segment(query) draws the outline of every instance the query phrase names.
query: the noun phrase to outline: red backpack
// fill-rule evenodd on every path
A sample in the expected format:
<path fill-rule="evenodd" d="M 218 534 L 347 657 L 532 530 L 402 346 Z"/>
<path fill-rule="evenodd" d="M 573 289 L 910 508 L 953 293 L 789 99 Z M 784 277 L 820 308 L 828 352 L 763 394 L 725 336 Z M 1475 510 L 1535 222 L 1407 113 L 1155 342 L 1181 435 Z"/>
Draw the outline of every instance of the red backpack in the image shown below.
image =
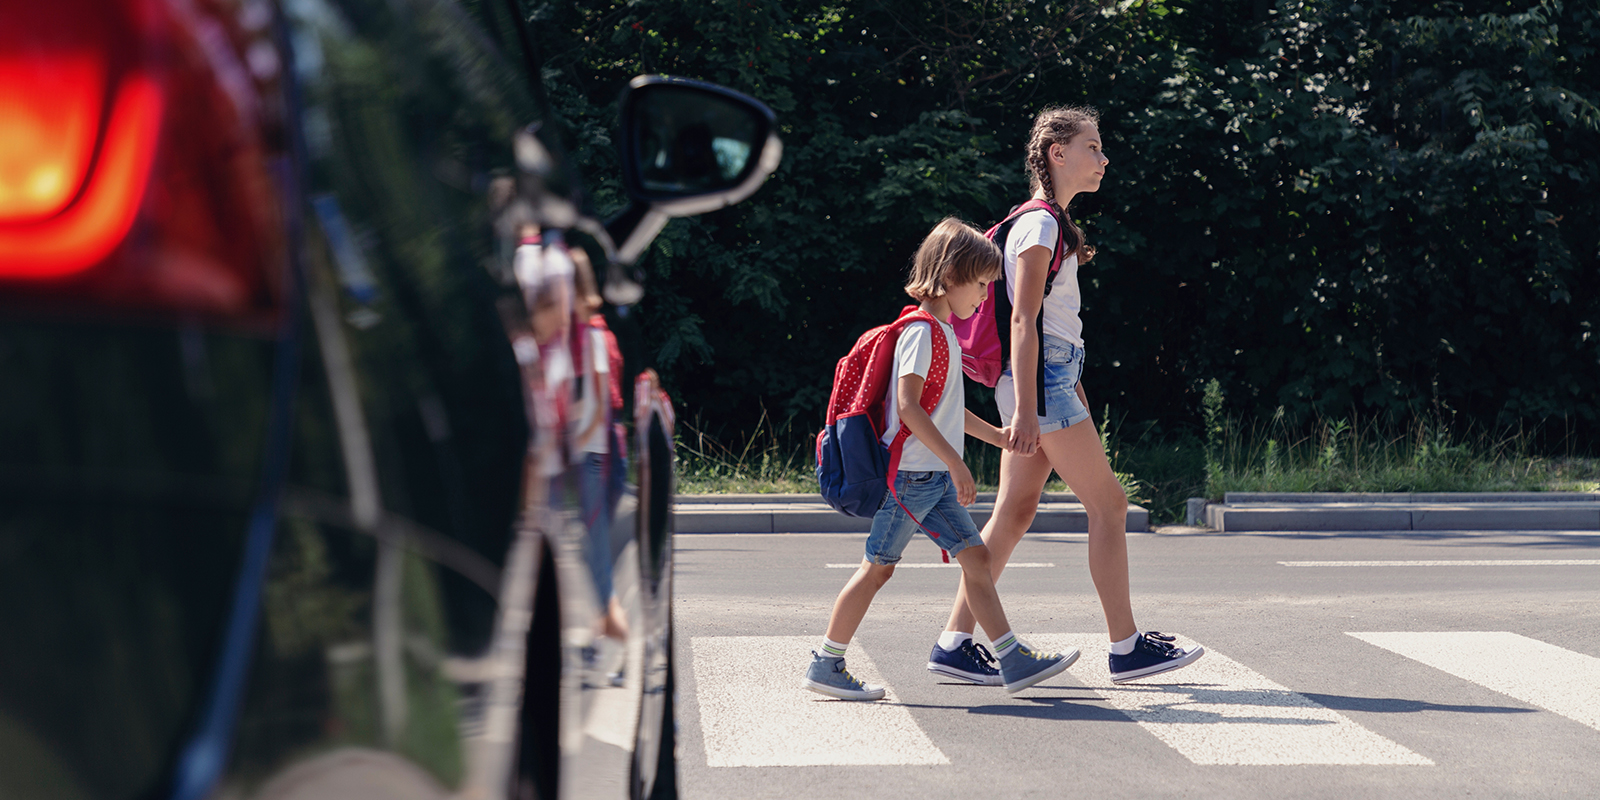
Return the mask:
<path fill-rule="evenodd" d="M 953 326 L 962 350 L 962 367 L 965 374 L 986 386 L 994 387 L 1010 360 L 1010 322 L 1012 309 L 1003 272 L 1000 278 L 990 284 L 988 297 L 972 315 L 964 320 L 952 316 L 948 321 Z M 1063 261 L 1065 246 L 1065 227 L 1053 204 L 1041 199 L 1033 199 L 1012 209 L 1005 219 L 990 229 L 986 236 L 1004 251 L 1007 237 L 1016 220 L 1026 213 L 1038 210 L 1050 212 L 1057 222 L 1058 239 L 1043 294 L 1048 297 Z M 1037 361 L 1037 390 L 1038 414 L 1045 415 L 1044 362 L 1040 357 Z M 1043 339 L 1043 310 L 1042 305 L 1036 323 L 1041 343 Z"/>
<path fill-rule="evenodd" d="M 906 306 L 894 322 L 868 330 L 838 363 L 826 417 L 826 427 L 816 436 L 817 474 L 821 494 L 831 507 L 850 516 L 874 517 L 886 491 L 897 499 L 893 486 L 905 440 L 911 435 L 904 423 L 888 447 L 882 441 L 886 423 L 885 401 L 889 382 L 894 379 L 895 350 L 899 335 L 910 322 L 926 322 L 934 327 L 932 360 L 919 405 L 931 416 L 945 390 L 950 356 L 947 341 L 934 317 L 914 306 Z"/>

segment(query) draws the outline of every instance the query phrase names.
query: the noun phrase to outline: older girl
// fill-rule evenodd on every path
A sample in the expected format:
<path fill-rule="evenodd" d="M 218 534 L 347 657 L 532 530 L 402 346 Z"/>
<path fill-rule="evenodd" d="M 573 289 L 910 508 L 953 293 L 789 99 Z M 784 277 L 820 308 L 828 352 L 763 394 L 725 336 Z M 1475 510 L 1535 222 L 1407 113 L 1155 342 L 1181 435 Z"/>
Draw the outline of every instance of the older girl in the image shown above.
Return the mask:
<path fill-rule="evenodd" d="M 1113 473 L 1094 426 L 1080 379 L 1085 355 L 1078 268 L 1095 254 L 1065 211 L 1076 194 L 1097 191 L 1109 161 L 1104 154 L 1095 110 L 1079 107 L 1047 108 L 1036 117 L 1025 154 L 1034 197 L 1048 201 L 1052 208 L 1023 214 L 1011 228 L 1004 249 L 1004 282 L 1012 304 L 1010 365 L 996 386 L 995 397 L 1002 420 L 1009 423 L 1009 442 L 1001 456 L 1000 485 L 995 510 L 982 532 L 996 579 L 1036 514 L 1042 490 L 1053 468 L 1086 508 L 1089 529 L 1088 556 L 1091 575 L 1101 603 L 1111 643 L 1109 661 L 1112 680 L 1119 683 L 1184 667 L 1203 655 L 1203 648 L 1180 649 L 1169 636 L 1137 630 L 1130 601 L 1126 539 L 1127 496 Z M 976 683 L 996 684 L 998 672 L 971 639 L 974 622 L 963 587 L 928 665 L 930 671 Z M 1045 285 L 1057 246 L 1066 254 L 1048 295 Z M 1036 378 L 1039 358 L 1044 360 L 1042 387 Z M 1045 394 L 1041 415 L 1038 393 Z M 1038 333 L 1041 312 L 1043 337 Z"/>

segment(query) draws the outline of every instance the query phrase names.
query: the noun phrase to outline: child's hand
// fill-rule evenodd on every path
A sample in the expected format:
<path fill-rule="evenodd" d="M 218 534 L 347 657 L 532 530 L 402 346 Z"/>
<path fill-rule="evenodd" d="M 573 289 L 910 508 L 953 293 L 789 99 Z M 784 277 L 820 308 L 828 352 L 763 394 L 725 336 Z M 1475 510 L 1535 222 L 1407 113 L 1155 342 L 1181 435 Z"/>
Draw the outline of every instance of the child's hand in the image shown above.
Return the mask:
<path fill-rule="evenodd" d="M 1003 450 L 1009 452 L 1015 452 L 1015 447 L 1012 440 L 1013 434 L 1013 428 L 1009 425 L 996 429 L 998 438 L 996 445 Z"/>
<path fill-rule="evenodd" d="M 954 482 L 957 493 L 959 505 L 968 506 L 975 502 L 976 496 L 975 481 L 968 467 L 963 463 L 958 463 L 957 468 L 951 471 L 951 476 Z"/>

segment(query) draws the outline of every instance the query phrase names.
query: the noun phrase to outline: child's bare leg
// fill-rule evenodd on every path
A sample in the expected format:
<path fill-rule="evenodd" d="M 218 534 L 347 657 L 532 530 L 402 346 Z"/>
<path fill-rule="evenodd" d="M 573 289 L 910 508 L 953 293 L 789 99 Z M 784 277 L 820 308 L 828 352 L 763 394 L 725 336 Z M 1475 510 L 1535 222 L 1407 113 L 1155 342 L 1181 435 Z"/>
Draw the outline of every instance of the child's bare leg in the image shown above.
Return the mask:
<path fill-rule="evenodd" d="M 1020 456 L 1004 451 L 1001 457 L 1000 483 L 994 511 L 981 533 L 989 552 L 993 582 L 997 582 L 1009 558 L 1036 516 L 1040 494 L 1051 472 L 1050 460 L 1042 453 L 1031 456 Z M 949 616 L 946 631 L 973 633 L 977 619 L 969 608 L 966 584 L 964 579 Z"/>
<path fill-rule="evenodd" d="M 999 637 L 1011 631 L 996 590 L 991 570 L 991 554 L 988 548 L 980 545 L 966 548 L 955 556 L 962 569 L 962 595 L 966 598 L 971 612 L 981 624 L 991 641 L 998 641 Z"/>
<path fill-rule="evenodd" d="M 613 595 L 609 602 L 606 615 L 603 619 L 603 633 L 607 636 L 622 641 L 628 637 L 628 627 L 625 613 L 621 606 L 618 598 Z"/>
<path fill-rule="evenodd" d="M 1131 606 L 1126 538 L 1127 497 L 1114 476 L 1091 418 L 1065 429 L 1052 432 L 1041 437 L 1042 450 L 1085 508 L 1088 519 L 1088 556 L 1091 575 L 1100 600 L 1111 640 L 1121 641 L 1137 633 Z"/>
<path fill-rule="evenodd" d="M 849 580 L 838 596 L 830 616 L 826 639 L 846 645 L 852 638 L 876 594 L 893 574 L 894 565 L 878 565 L 863 559 L 862 564 Z"/>

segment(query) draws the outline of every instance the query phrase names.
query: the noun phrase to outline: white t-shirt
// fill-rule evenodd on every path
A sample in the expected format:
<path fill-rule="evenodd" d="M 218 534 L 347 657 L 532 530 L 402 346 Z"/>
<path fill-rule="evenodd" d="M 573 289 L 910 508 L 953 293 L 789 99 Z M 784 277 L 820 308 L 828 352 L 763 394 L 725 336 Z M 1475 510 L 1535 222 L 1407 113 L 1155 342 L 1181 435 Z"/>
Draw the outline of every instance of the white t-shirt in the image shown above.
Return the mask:
<path fill-rule="evenodd" d="M 521 244 L 515 251 L 513 259 L 513 270 L 519 282 L 525 290 L 534 291 L 547 281 L 570 281 L 575 272 L 575 265 L 565 250 L 558 246 L 550 246 L 538 243 Z"/>
<path fill-rule="evenodd" d="M 900 424 L 897 401 L 898 378 L 912 373 L 927 379 L 934 354 L 931 326 L 926 321 L 907 324 L 897 340 L 895 358 L 895 379 L 890 381 L 886 398 L 886 426 L 883 441 L 889 445 L 899 430 Z M 936 427 L 959 456 L 963 454 L 965 413 L 964 390 L 960 365 L 960 346 L 953 328 L 949 324 L 940 322 L 940 326 L 948 344 L 949 360 L 944 391 L 931 416 Z M 904 444 L 899 469 L 903 471 L 948 471 L 948 467 L 913 434 Z M 931 388 L 925 384 L 924 393 Z"/>
<path fill-rule="evenodd" d="M 581 435 L 597 415 L 604 415 L 609 409 L 611 398 L 609 377 L 610 363 L 604 334 L 601 330 L 585 325 L 587 339 L 584 356 L 591 364 L 595 375 L 591 386 L 587 375 L 581 376 L 584 381 L 583 396 L 573 407 L 571 415 L 571 432 L 574 437 Z M 586 439 L 573 441 L 573 453 L 609 453 L 610 431 L 603 417 L 601 422 Z"/>
<path fill-rule="evenodd" d="M 1075 253 L 1065 258 L 1056 276 L 1050 293 L 1043 298 L 1043 325 L 1045 333 L 1069 341 L 1080 348 L 1084 346 L 1082 335 L 1083 326 L 1079 313 L 1081 306 L 1081 295 L 1077 276 L 1078 261 Z M 1030 210 L 1015 221 L 1006 240 L 1004 267 L 1008 297 L 1015 306 L 1016 295 L 1015 290 L 1018 255 L 1031 248 L 1042 245 L 1054 253 L 1058 240 L 1058 226 L 1053 214 Z"/>

